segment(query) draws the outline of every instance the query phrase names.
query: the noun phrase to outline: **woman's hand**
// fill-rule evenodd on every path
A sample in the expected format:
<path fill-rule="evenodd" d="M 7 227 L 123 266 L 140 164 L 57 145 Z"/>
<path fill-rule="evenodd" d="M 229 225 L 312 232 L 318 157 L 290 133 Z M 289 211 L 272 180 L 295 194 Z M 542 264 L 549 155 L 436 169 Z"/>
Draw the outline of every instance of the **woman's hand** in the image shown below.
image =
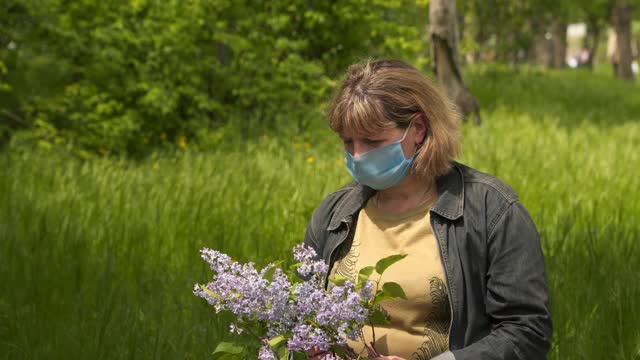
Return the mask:
<path fill-rule="evenodd" d="M 310 360 L 322 360 L 325 356 L 330 354 L 330 352 L 328 351 L 321 351 L 316 345 L 306 352 Z"/>
<path fill-rule="evenodd" d="M 318 347 L 314 347 L 306 352 L 310 360 L 323 360 L 326 356 L 332 354 L 328 351 L 321 351 Z M 369 356 L 376 359 L 385 360 L 404 360 L 406 359 L 396 356 L 381 356 L 377 354 L 373 349 L 368 346 L 367 347 L 369 351 Z"/>

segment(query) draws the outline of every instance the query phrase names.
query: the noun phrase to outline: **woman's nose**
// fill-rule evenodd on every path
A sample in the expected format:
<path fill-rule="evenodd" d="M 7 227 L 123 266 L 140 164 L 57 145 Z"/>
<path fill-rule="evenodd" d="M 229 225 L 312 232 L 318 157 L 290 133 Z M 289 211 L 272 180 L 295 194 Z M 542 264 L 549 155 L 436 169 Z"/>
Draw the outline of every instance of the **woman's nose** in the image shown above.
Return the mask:
<path fill-rule="evenodd" d="M 364 144 L 357 142 L 354 141 L 353 145 L 352 146 L 351 153 L 353 156 L 357 156 L 362 154 L 368 151 L 368 150 L 364 145 Z"/>

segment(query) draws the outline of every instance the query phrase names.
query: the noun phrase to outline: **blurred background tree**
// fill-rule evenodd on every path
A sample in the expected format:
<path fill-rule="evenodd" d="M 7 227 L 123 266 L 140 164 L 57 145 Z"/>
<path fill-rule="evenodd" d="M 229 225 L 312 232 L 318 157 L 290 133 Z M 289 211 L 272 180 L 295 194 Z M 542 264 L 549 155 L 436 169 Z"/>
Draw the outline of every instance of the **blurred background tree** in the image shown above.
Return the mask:
<path fill-rule="evenodd" d="M 0 6 L 0 144 L 12 146 L 65 147 L 85 158 L 98 154 L 143 155 L 149 148 L 170 144 L 186 146 L 185 138 L 204 145 L 218 140 L 230 126 L 245 135 L 259 134 L 270 129 L 301 134 L 312 120 L 322 117 L 322 103 L 329 98 L 338 77 L 350 63 L 369 57 L 401 57 L 428 72 L 431 65 L 428 0 L 347 0 L 338 2 L 326 0 L 231 1 L 227 0 L 118 0 L 109 2 L 52 0 L 4 0 Z M 561 2 L 549 0 L 508 1 L 504 0 L 458 0 L 454 18 L 460 63 L 506 63 L 516 67 L 527 64 L 549 68 L 564 68 L 567 58 L 567 24 L 582 21 L 588 29 L 583 46 L 589 55 L 586 64 L 592 68 L 605 29 L 610 26 L 616 36 L 610 58 L 618 77 L 633 80 L 632 64 L 638 53 L 632 29 L 632 14 L 639 0 L 605 0 Z M 460 105 L 463 113 L 473 113 L 476 108 Z"/>

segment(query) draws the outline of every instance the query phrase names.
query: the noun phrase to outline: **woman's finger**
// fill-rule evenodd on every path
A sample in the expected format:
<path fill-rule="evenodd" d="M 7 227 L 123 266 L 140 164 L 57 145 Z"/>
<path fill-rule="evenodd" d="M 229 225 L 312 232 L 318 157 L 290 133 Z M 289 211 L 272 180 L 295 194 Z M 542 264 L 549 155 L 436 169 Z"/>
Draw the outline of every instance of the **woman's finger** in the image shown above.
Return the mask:
<path fill-rule="evenodd" d="M 307 351 L 307 355 L 309 356 L 310 360 L 321 360 L 324 356 L 328 354 L 328 351 L 324 351 L 320 350 L 320 348 L 316 346 L 315 346 L 308 350 Z"/>
<path fill-rule="evenodd" d="M 326 356 L 330 354 L 328 351 L 324 351 L 312 356 L 311 355 L 309 359 L 312 360 L 323 360 L 325 357 Z"/>

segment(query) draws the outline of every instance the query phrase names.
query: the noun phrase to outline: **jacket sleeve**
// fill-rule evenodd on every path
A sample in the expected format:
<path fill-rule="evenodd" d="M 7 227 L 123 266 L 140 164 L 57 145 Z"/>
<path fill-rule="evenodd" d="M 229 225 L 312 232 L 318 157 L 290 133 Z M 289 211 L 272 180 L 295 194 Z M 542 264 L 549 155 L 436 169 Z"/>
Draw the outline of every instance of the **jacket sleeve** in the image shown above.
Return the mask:
<path fill-rule="evenodd" d="M 487 266 L 485 308 L 492 321 L 492 330 L 486 337 L 464 348 L 445 353 L 447 358 L 461 360 L 471 359 L 476 360 L 492 360 L 513 359 L 530 360 L 545 359 L 551 344 L 552 326 L 544 260 L 537 230 L 527 211 L 519 201 L 514 201 L 496 218 L 495 225 L 489 231 L 487 246 Z"/>

